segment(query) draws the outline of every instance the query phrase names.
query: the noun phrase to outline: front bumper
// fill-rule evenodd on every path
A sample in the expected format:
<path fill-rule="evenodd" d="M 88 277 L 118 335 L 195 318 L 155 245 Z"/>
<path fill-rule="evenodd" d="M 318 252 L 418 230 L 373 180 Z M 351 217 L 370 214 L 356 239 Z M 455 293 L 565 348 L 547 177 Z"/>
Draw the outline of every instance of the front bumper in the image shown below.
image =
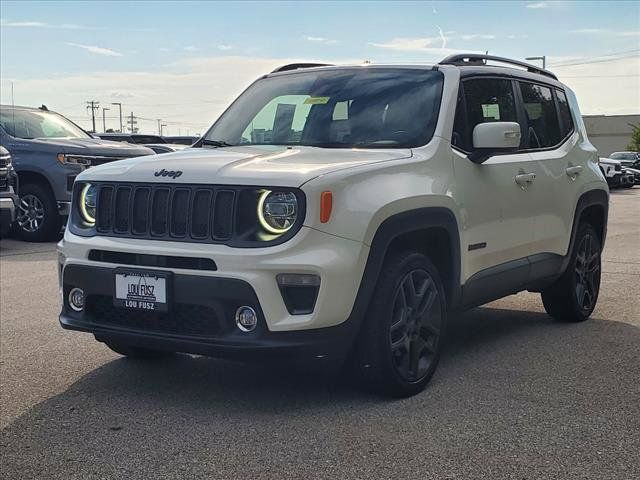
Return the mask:
<path fill-rule="evenodd" d="M 144 348 L 241 359 L 254 357 L 265 358 L 296 356 L 311 359 L 334 359 L 343 358 L 351 344 L 355 322 L 348 321 L 338 326 L 320 329 L 291 332 L 269 332 L 264 315 L 254 291 L 248 283 L 235 279 L 175 274 L 171 278 L 172 306 L 168 313 L 131 311 L 113 306 L 114 282 L 112 268 L 75 265 L 67 265 L 63 270 L 61 325 L 66 329 L 93 333 L 98 340 L 120 342 Z M 234 324 L 234 312 L 241 305 L 251 306 L 258 314 L 259 320 L 257 328 L 251 332 L 240 332 Z M 81 313 L 70 308 L 66 299 L 73 287 L 81 287 L 85 293 L 85 309 Z"/>
<path fill-rule="evenodd" d="M 14 194 L 12 188 L 7 192 L 0 193 L 0 224 L 3 231 L 9 227 L 14 222 L 16 218 L 18 201 L 18 196 Z"/>
<path fill-rule="evenodd" d="M 99 237 L 79 237 L 67 230 L 59 246 L 61 296 L 65 302 L 71 287 L 83 288 L 88 299 L 92 294 L 101 298 L 88 300 L 87 308 L 105 308 L 88 315 L 79 315 L 64 306 L 59 320 L 64 328 L 92 332 L 99 338 L 118 338 L 146 346 L 215 356 L 250 351 L 258 353 L 277 351 L 292 353 L 298 351 L 307 355 L 321 356 L 343 348 L 343 340 L 349 345 L 350 319 L 370 249 L 364 244 L 303 227 L 294 238 L 280 245 L 257 249 L 234 248 L 223 245 L 198 244 L 151 240 Z M 151 322 L 192 322 L 193 312 L 201 316 L 215 318 L 216 328 L 193 335 L 188 325 L 185 330 L 141 329 L 137 323 L 126 325 L 103 321 L 105 317 L 124 317 L 123 311 L 113 312 L 113 270 L 119 267 L 173 272 L 173 303 L 185 305 L 161 318 L 150 318 Z M 313 312 L 294 315 L 288 311 L 275 277 L 282 273 L 314 274 L 321 278 Z M 157 263 L 153 267 L 93 260 L 95 250 L 125 253 L 127 258 L 138 256 L 152 256 L 210 259 L 215 269 L 166 268 Z M 235 326 L 235 310 L 242 305 L 253 306 L 259 316 L 261 327 L 249 334 L 241 333 Z"/>

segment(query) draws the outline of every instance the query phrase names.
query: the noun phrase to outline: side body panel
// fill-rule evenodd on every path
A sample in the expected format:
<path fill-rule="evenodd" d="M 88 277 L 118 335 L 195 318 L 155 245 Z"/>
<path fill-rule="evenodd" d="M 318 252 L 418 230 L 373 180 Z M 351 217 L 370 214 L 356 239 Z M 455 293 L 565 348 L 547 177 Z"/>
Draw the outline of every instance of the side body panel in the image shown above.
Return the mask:
<path fill-rule="evenodd" d="M 592 188 L 607 190 L 606 181 L 599 167 L 596 149 L 588 140 L 575 96 L 567 87 L 566 92 L 570 106 L 575 130 L 571 137 L 556 149 L 530 152 L 531 157 L 535 161 L 537 177 L 531 191 L 535 191 L 536 215 L 534 222 L 534 253 L 550 253 L 563 256 L 568 254 L 576 206 L 581 195 Z"/>

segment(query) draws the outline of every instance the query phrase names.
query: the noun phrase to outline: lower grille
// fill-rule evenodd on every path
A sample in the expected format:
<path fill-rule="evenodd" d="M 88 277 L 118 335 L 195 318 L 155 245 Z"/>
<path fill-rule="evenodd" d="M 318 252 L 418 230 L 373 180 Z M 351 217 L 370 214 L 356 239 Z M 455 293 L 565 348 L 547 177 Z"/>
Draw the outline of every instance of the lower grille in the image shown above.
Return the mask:
<path fill-rule="evenodd" d="M 223 332 L 223 320 L 215 309 L 205 306 L 179 303 L 172 305 L 170 313 L 130 310 L 114 307 L 112 296 L 92 295 L 87 297 L 86 306 L 87 320 L 95 324 L 141 331 L 147 333 L 155 333 L 185 336 L 217 337 Z"/>

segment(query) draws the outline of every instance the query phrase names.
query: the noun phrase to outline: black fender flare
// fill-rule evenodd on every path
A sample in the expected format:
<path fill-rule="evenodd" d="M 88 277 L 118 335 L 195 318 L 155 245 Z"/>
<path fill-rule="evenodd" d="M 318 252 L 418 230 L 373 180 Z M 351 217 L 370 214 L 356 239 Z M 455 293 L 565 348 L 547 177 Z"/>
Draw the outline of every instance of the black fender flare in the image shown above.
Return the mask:
<path fill-rule="evenodd" d="M 444 229 L 449 236 L 451 256 L 451 276 L 447 290 L 451 292 L 448 302 L 451 308 L 458 305 L 461 297 L 460 276 L 461 261 L 460 250 L 460 236 L 456 217 L 450 209 L 442 207 L 428 207 L 410 210 L 393 215 L 383 221 L 376 231 L 373 239 L 365 268 L 349 319 L 357 331 L 365 315 L 370 302 L 389 247 L 394 240 L 400 236 L 411 232 L 434 228 Z"/>
<path fill-rule="evenodd" d="M 569 263 L 575 244 L 576 237 L 579 224 L 582 213 L 588 208 L 594 206 L 599 206 L 603 208 L 604 215 L 601 236 L 601 247 L 603 250 L 607 232 L 607 228 L 609 204 L 609 196 L 606 190 L 597 188 L 583 193 L 579 198 L 574 212 L 572 228 L 569 246 L 561 266 L 561 272 L 564 273 Z"/>

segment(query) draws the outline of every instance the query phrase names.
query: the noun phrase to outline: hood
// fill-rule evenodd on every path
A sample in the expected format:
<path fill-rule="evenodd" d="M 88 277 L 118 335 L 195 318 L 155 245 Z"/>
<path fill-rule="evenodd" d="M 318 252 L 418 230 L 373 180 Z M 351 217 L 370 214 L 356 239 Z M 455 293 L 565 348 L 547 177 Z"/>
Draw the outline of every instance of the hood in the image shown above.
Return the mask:
<path fill-rule="evenodd" d="M 77 178 L 81 180 L 149 182 L 194 183 L 280 186 L 297 187 L 318 176 L 338 170 L 366 164 L 411 157 L 412 153 L 410 149 L 338 149 L 311 147 L 252 146 L 248 147 L 202 148 L 190 148 L 182 151 L 143 158 L 123 160 L 106 164 L 87 170 Z M 161 174 L 167 172 L 182 172 L 179 176 Z"/>
<path fill-rule="evenodd" d="M 26 148 L 27 149 L 50 150 L 56 153 L 67 153 L 93 155 L 132 157 L 152 154 L 155 152 L 144 146 L 92 138 L 37 138 L 35 139 L 16 139 L 16 147 Z"/>
<path fill-rule="evenodd" d="M 603 157 L 599 158 L 599 163 L 603 164 L 614 165 L 621 165 L 621 162 L 618 160 L 616 160 L 608 158 L 601 158 Z"/>

